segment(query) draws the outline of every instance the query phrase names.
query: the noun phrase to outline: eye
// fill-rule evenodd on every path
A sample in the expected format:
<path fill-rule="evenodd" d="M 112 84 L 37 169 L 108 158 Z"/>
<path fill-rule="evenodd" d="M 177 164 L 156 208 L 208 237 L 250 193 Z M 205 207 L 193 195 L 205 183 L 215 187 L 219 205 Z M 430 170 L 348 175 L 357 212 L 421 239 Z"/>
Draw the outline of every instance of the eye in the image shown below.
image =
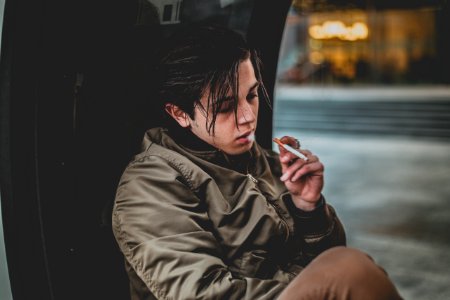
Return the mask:
<path fill-rule="evenodd" d="M 258 98 L 258 94 L 256 93 L 252 93 L 248 94 L 246 98 L 247 98 L 248 101 L 250 101 L 256 98 Z"/>

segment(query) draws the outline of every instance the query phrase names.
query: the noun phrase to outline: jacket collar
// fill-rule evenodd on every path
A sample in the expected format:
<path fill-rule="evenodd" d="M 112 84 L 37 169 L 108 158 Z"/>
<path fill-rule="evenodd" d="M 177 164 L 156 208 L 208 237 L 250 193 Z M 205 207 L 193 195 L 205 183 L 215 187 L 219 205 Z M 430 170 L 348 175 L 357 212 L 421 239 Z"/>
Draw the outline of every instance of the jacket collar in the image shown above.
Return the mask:
<path fill-rule="evenodd" d="M 200 139 L 189 130 L 180 127 L 178 128 L 154 128 L 147 131 L 143 144 L 143 148 L 146 149 L 152 142 L 160 145 L 166 148 L 177 152 L 187 157 L 194 156 L 214 164 L 246 174 L 247 173 L 253 173 L 255 168 L 255 162 L 259 157 L 261 155 L 259 147 L 255 142 L 253 146 L 249 151 L 239 155 L 229 155 L 207 143 Z"/>

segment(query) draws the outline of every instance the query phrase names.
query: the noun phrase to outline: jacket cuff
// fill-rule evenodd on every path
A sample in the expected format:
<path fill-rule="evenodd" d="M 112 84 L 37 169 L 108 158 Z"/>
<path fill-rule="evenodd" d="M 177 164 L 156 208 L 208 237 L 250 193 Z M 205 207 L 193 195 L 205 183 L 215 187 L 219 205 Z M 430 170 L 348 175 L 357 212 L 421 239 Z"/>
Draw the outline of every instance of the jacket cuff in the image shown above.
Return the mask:
<path fill-rule="evenodd" d="M 296 232 L 304 236 L 321 235 L 326 234 L 329 230 L 333 223 L 333 218 L 331 215 L 325 200 L 324 196 L 322 194 L 315 209 L 311 211 L 304 211 L 296 207 L 293 202 L 290 194 L 286 193 L 283 197 L 286 204 L 294 220 Z"/>

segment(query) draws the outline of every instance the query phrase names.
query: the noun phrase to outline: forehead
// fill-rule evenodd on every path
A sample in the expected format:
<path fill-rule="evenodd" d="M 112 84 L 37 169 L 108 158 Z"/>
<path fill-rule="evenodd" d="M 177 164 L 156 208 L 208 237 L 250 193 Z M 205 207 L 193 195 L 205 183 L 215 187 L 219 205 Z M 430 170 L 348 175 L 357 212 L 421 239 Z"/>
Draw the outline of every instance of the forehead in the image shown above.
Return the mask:
<path fill-rule="evenodd" d="M 241 95 L 248 93 L 258 86 L 259 82 L 256 77 L 254 68 L 252 63 L 250 59 L 246 59 L 241 61 L 240 60 L 238 67 L 235 72 L 231 71 L 227 76 L 224 76 L 222 81 L 216 82 L 214 88 L 208 87 L 205 90 L 200 101 L 203 105 L 207 105 L 208 101 L 211 101 L 215 103 L 220 102 L 234 100 L 233 89 L 233 84 L 234 80 L 237 80 L 237 86 L 235 87 Z M 211 96 L 211 92 L 213 93 Z"/>
<path fill-rule="evenodd" d="M 248 84 L 252 85 L 256 82 L 257 82 L 253 65 L 250 59 L 246 59 L 246 60 L 240 62 L 238 70 L 239 78 L 239 84 L 245 84 L 250 83 Z"/>

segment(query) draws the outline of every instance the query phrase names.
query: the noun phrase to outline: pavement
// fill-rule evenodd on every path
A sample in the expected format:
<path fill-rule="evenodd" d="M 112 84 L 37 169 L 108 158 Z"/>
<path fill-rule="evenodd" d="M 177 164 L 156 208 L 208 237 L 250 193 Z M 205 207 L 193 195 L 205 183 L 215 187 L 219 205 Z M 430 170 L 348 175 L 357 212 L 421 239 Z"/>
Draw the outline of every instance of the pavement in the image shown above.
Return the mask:
<path fill-rule="evenodd" d="M 324 193 L 326 200 L 334 206 L 346 229 L 348 246 L 358 248 L 370 254 L 378 264 L 386 270 L 404 299 L 422 300 L 450 300 L 450 210 L 450 141 L 421 138 L 328 134 L 275 129 L 274 136 L 292 135 L 301 140 L 302 148 L 309 149 L 319 157 L 325 166 L 325 184 Z"/>

